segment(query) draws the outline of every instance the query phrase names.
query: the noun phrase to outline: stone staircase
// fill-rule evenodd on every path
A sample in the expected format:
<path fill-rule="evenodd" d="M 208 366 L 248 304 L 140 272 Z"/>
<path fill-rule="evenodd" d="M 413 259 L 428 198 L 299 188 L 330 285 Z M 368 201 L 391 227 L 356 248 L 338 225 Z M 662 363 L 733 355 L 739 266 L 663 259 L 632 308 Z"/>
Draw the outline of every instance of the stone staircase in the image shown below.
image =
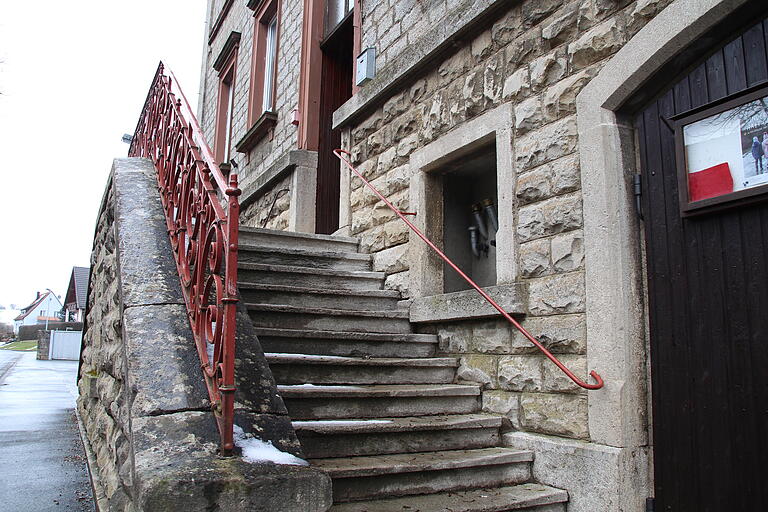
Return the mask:
<path fill-rule="evenodd" d="M 357 239 L 244 228 L 240 232 L 239 288 L 309 463 L 326 471 L 333 478 L 334 512 L 422 511 L 484 512 L 513 510 L 565 512 L 567 492 L 531 482 L 532 452 L 499 447 L 501 418 L 481 413 L 480 386 L 454 383 L 458 359 L 436 356 L 437 336 L 412 333 L 407 310 L 398 308 L 399 293 L 383 289 L 384 273 L 371 272 L 371 255 L 358 253 Z"/>

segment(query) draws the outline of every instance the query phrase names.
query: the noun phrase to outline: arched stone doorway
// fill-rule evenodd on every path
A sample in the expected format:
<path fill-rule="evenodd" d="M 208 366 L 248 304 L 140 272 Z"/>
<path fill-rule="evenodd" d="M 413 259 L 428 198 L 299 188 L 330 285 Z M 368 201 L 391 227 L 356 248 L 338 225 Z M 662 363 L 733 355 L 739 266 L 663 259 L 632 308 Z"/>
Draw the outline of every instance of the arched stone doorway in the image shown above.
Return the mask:
<path fill-rule="evenodd" d="M 588 367 L 601 368 L 607 384 L 603 391 L 593 394 L 589 402 L 590 433 L 595 442 L 623 448 L 633 453 L 652 443 L 647 426 L 651 408 L 647 395 L 649 376 L 647 371 L 646 298 L 643 245 L 640 241 L 641 230 L 635 209 L 632 178 L 637 168 L 637 151 L 632 115 L 627 113 L 647 101 L 686 65 L 711 48 L 720 28 L 719 39 L 725 38 L 731 27 L 745 22 L 747 11 L 760 8 L 757 2 L 680 0 L 674 2 L 658 15 L 618 52 L 580 94 L 577 101 L 580 155 L 584 207 L 587 309 Z M 625 491 L 631 488 L 633 475 L 627 475 Z M 688 510 L 684 508 L 658 508 L 657 510 Z M 662 83 L 654 83 L 665 73 Z"/>

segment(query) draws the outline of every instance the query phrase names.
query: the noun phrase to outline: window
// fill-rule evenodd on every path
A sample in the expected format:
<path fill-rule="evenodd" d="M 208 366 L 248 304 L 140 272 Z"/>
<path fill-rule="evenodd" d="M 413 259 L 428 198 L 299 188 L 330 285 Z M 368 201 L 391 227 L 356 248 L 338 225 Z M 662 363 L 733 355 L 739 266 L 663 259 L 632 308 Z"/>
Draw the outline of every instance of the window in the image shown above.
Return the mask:
<path fill-rule="evenodd" d="M 254 19 L 254 33 L 252 53 L 251 78 L 248 108 L 248 123 L 250 128 L 243 138 L 236 144 L 236 151 L 246 153 L 251 149 L 266 135 L 271 132 L 276 123 L 277 61 L 279 49 L 280 0 L 261 1 L 257 6 L 249 4 L 250 7 L 255 8 Z"/>
<path fill-rule="evenodd" d="M 232 32 L 213 66 L 219 73 L 219 80 L 214 147 L 214 155 L 217 163 L 227 163 L 230 159 L 233 128 L 232 121 L 233 116 L 237 58 L 240 36 L 239 32 Z"/>
<path fill-rule="evenodd" d="M 328 35 L 345 19 L 348 14 L 354 10 L 354 0 L 326 0 L 325 27 L 324 35 Z"/>
<path fill-rule="evenodd" d="M 678 167 L 678 180 L 681 212 L 684 216 L 760 200 L 768 200 L 768 96 L 768 87 L 761 87 L 751 93 L 738 95 L 732 99 L 724 100 L 713 106 L 675 117 L 676 155 Z"/>
<path fill-rule="evenodd" d="M 234 96 L 234 67 L 225 76 L 221 81 L 220 92 L 220 97 L 222 97 L 225 104 L 223 109 L 224 117 L 220 122 L 225 126 L 224 131 L 224 135 L 222 149 L 221 162 L 228 162 L 230 158 L 230 152 L 232 129 L 232 115 Z"/>
<path fill-rule="evenodd" d="M 262 112 L 274 111 L 274 89 L 276 80 L 277 34 L 277 17 L 275 14 L 267 25 L 265 47 L 266 52 L 263 81 L 263 93 Z"/>

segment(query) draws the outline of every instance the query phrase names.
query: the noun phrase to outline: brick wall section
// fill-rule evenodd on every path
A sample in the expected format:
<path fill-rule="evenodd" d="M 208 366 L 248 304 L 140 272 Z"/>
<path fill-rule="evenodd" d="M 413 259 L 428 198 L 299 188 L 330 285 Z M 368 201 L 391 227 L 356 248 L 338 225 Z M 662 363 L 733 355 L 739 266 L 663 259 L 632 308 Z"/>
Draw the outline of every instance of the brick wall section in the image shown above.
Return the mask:
<path fill-rule="evenodd" d="M 360 170 L 401 209 L 409 209 L 409 155 L 461 123 L 508 101 L 514 105 L 514 130 L 510 141 L 517 180 L 514 220 L 520 278 L 529 285 L 529 314 L 523 324 L 546 343 L 581 377 L 586 379 L 584 251 L 575 98 L 605 62 L 671 0 L 593 1 L 529 0 L 516 3 L 473 39 L 395 93 L 365 119 L 351 126 L 351 153 Z M 501 321 L 474 321 L 441 325 L 431 329 L 440 335 L 442 351 L 461 357 L 460 378 L 484 383 L 484 409 L 505 415 L 516 429 L 588 440 L 587 395 Z M 362 238 L 362 246 L 375 253 L 375 267 L 388 273 L 386 287 L 408 292 L 407 228 L 355 179 L 351 191 L 352 233 Z M 392 0 L 379 2 L 363 1 L 363 46 L 376 46 L 379 69 L 411 42 L 408 38 L 425 32 L 418 27 L 429 23 L 433 12 L 440 17 L 453 1 Z"/>
<path fill-rule="evenodd" d="M 253 11 L 247 8 L 245 0 L 236 0 L 231 7 L 213 42 L 208 47 L 203 63 L 204 69 L 200 113 L 203 132 L 210 145 L 214 139 L 216 110 L 218 90 L 218 73 L 212 67 L 231 32 L 236 31 L 241 33 L 240 47 L 238 53 L 233 113 L 232 156 L 239 165 L 238 174 L 242 188 L 271 165 L 282 155 L 297 146 L 297 127 L 292 124 L 292 111 L 298 107 L 298 92 L 303 5 L 301 0 L 282 0 L 277 67 L 277 90 L 275 104 L 278 117 L 273 139 L 266 135 L 247 155 L 235 152 L 234 146 L 251 127 L 248 123 L 248 98 L 251 75 L 251 58 L 254 29 Z M 257 201 L 242 211 L 243 225 L 261 227 L 260 221 L 267 213 L 262 207 L 270 208 L 273 197 Z M 221 0 L 209 0 L 208 27 L 215 21 L 223 4 Z M 290 201 L 281 196 L 280 212 L 287 220 Z M 289 181 L 273 185 L 271 193 L 291 185 Z M 282 221 L 269 222 L 267 227 L 284 228 Z"/>

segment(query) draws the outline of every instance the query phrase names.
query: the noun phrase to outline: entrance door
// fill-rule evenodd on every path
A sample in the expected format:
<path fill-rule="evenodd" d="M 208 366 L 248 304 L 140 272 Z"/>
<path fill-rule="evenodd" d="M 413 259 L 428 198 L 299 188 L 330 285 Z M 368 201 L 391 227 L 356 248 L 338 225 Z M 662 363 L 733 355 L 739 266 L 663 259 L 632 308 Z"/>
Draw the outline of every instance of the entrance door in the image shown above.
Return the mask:
<path fill-rule="evenodd" d="M 333 154 L 333 150 L 341 147 L 341 137 L 340 130 L 332 130 L 332 113 L 352 96 L 353 68 L 353 34 L 352 11 L 336 26 L 322 44 L 322 67 L 317 185 L 316 208 L 316 233 L 331 234 L 339 228 L 340 160 Z"/>
<path fill-rule="evenodd" d="M 643 203 L 647 261 L 651 358 L 654 456 L 656 510 L 682 512 L 754 512 L 768 510 L 768 290 L 768 202 L 735 205 L 704 215 L 682 216 L 680 210 L 673 116 L 745 91 L 768 80 L 768 21 L 756 24 L 722 46 L 643 109 L 636 118 L 643 183 Z"/>

